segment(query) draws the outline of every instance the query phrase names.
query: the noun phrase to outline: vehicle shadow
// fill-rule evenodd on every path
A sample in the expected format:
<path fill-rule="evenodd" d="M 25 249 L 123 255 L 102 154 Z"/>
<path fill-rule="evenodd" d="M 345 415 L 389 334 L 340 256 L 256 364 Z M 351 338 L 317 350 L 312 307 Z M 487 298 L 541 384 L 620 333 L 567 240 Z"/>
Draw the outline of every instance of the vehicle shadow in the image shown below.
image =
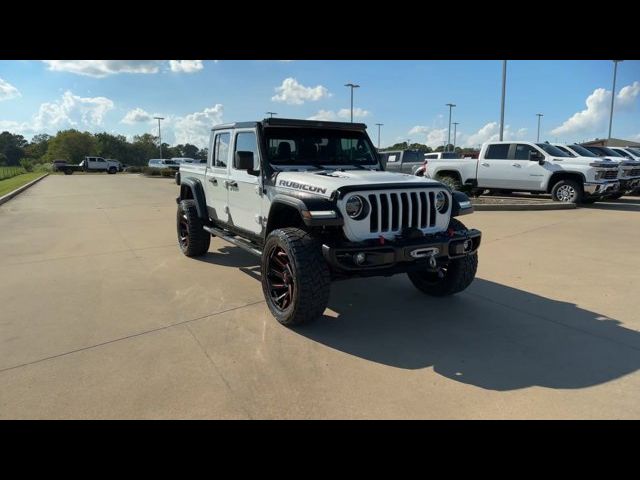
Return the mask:
<path fill-rule="evenodd" d="M 631 211 L 640 211 L 640 198 L 636 199 L 627 197 L 626 198 L 614 199 L 606 199 L 595 203 L 590 205 L 580 205 L 581 208 L 597 209 L 604 210 Z"/>
<path fill-rule="evenodd" d="M 463 293 L 447 298 L 435 298 L 424 295 L 414 288 L 405 275 L 386 278 L 354 279 L 332 283 L 329 305 L 324 317 L 311 324 L 293 328 L 296 333 L 333 349 L 370 361 L 397 368 L 414 370 L 431 367 L 438 373 L 453 380 L 491 390 L 504 391 L 536 386 L 558 389 L 572 389 L 585 388 L 611 381 L 640 369 L 640 332 L 624 327 L 618 321 L 578 307 L 574 304 L 555 300 L 479 278 Z M 235 247 L 225 247 L 226 254 L 209 258 L 224 258 L 227 266 L 235 266 L 260 282 L 259 259 Z"/>
<path fill-rule="evenodd" d="M 257 257 L 248 253 L 240 248 L 231 245 L 229 246 L 225 246 L 218 249 L 208 251 L 207 253 L 201 256 L 192 258 L 197 260 L 222 266 L 237 268 L 241 268 L 252 267 L 260 264 L 260 259 Z"/>
<path fill-rule="evenodd" d="M 438 373 L 453 380 L 492 390 L 504 391 L 534 386 L 562 389 L 584 388 L 607 382 L 636 371 L 640 366 L 640 333 L 624 327 L 617 321 L 580 308 L 573 304 L 554 300 L 478 278 L 465 293 L 445 298 L 428 297 L 415 290 L 405 275 L 384 279 L 352 280 L 333 283 L 329 308 L 338 314 L 296 330 L 301 335 L 340 351 L 371 361 L 402 369 L 419 369 L 431 366 Z"/>

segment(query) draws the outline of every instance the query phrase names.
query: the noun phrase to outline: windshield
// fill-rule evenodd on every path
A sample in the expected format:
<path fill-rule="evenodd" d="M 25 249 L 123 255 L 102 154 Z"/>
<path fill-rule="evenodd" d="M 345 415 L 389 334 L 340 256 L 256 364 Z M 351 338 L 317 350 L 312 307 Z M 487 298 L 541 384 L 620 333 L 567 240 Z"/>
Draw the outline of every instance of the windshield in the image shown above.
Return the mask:
<path fill-rule="evenodd" d="M 632 154 L 636 156 L 640 156 L 640 149 L 634 148 L 627 148 L 628 151 L 632 153 Z"/>
<path fill-rule="evenodd" d="M 575 144 L 570 146 L 569 147 L 569 148 L 581 156 L 588 157 L 597 157 L 599 156 L 589 150 L 579 145 Z"/>
<path fill-rule="evenodd" d="M 556 147 L 571 157 L 575 157 L 578 156 L 567 148 L 563 146 L 556 145 Z"/>
<path fill-rule="evenodd" d="M 570 155 L 569 155 L 558 148 L 552 145 L 545 143 L 537 143 L 536 145 L 542 149 L 547 153 L 553 156 L 558 157 L 570 157 Z"/>
<path fill-rule="evenodd" d="M 608 156 L 620 157 L 625 158 L 621 154 L 609 148 L 605 147 L 600 147 L 603 152 Z"/>
<path fill-rule="evenodd" d="M 265 128 L 265 136 L 268 161 L 275 165 L 320 165 L 324 166 L 337 165 L 377 165 L 377 159 L 370 141 L 364 132 L 313 128 Z"/>

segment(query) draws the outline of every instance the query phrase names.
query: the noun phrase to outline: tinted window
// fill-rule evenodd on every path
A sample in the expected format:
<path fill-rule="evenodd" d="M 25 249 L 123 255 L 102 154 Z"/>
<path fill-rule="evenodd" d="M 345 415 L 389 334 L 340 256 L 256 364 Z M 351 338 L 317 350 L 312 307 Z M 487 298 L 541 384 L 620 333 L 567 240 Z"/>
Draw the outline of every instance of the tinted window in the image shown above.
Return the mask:
<path fill-rule="evenodd" d="M 580 145 L 575 144 L 568 147 L 577 154 L 581 156 L 590 157 L 598 157 L 593 152 Z"/>
<path fill-rule="evenodd" d="M 507 159 L 509 150 L 510 144 L 493 144 L 488 146 L 485 156 L 486 159 Z"/>
<path fill-rule="evenodd" d="M 565 153 L 569 156 L 571 157 L 575 157 L 576 155 L 569 150 L 568 148 L 561 146 L 556 146 L 556 148 L 557 148 Z"/>
<path fill-rule="evenodd" d="M 615 149 L 611 148 L 610 150 L 611 150 L 627 158 L 632 159 L 632 156 L 627 152 L 621 149 Z"/>
<path fill-rule="evenodd" d="M 605 156 L 607 155 L 605 151 L 599 147 L 595 147 L 589 146 L 584 148 L 595 154 L 598 156 Z"/>
<path fill-rule="evenodd" d="M 557 147 L 549 144 L 547 143 L 538 143 L 536 145 L 549 154 L 556 157 L 567 157 L 570 155 L 568 155 Z"/>
<path fill-rule="evenodd" d="M 429 159 L 436 159 L 438 158 L 437 154 L 426 154 L 424 157 L 424 158 Z"/>
<path fill-rule="evenodd" d="M 601 149 L 604 153 L 604 154 L 608 156 L 623 157 L 621 154 L 609 148 L 605 147 L 601 147 Z"/>
<path fill-rule="evenodd" d="M 538 151 L 534 148 L 528 145 L 524 144 L 516 144 L 514 159 L 519 160 L 529 160 L 529 156 L 530 152 L 534 152 Z"/>
<path fill-rule="evenodd" d="M 256 136 L 255 132 L 239 132 L 236 137 L 235 151 L 251 152 L 253 153 L 254 165 L 253 170 L 255 171 L 259 170 L 259 156 Z M 235 153 L 234 156 L 234 168 L 237 168 L 235 164 Z"/>
<path fill-rule="evenodd" d="M 460 157 L 460 155 L 454 152 L 447 152 L 443 153 L 441 158 L 446 159 L 459 159 Z"/>
<path fill-rule="evenodd" d="M 226 165 L 229 149 L 230 133 L 221 133 L 216 135 L 215 141 L 214 154 L 214 166 L 223 168 L 227 166 Z"/>
<path fill-rule="evenodd" d="M 412 162 L 418 162 L 419 160 L 418 156 L 418 152 L 414 151 L 405 151 L 402 159 L 403 163 Z"/>

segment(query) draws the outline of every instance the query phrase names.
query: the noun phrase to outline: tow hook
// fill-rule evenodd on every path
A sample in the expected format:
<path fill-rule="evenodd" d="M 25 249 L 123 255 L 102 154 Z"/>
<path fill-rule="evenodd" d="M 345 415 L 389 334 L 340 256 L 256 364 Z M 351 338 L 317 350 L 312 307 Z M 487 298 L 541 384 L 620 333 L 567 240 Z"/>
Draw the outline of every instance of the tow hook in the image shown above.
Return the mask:
<path fill-rule="evenodd" d="M 428 257 L 428 262 L 429 266 L 431 269 L 435 269 L 437 267 L 437 263 L 435 254 L 433 254 Z"/>

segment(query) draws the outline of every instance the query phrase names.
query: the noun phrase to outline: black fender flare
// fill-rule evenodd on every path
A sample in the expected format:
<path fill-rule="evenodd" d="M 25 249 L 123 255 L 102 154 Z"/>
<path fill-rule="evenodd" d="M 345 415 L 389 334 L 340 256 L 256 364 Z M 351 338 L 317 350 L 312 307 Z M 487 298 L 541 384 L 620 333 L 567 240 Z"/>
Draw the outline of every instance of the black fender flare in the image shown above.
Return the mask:
<path fill-rule="evenodd" d="M 344 222 L 337 208 L 333 202 L 325 198 L 314 196 L 305 196 L 303 198 L 282 194 L 276 194 L 273 198 L 271 202 L 268 219 L 267 231 L 270 231 L 272 215 L 273 210 L 282 205 L 290 207 L 297 211 L 305 225 L 309 227 L 324 226 L 341 226 Z M 313 218 L 309 212 L 315 210 L 332 210 L 336 212 L 336 218 Z"/>
<path fill-rule="evenodd" d="M 195 200 L 198 217 L 205 221 L 208 221 L 208 216 L 206 202 L 203 185 L 199 180 L 192 178 L 181 179 L 180 188 L 180 196 L 176 199 L 177 203 L 186 198 L 191 198 Z M 190 195 L 189 195 L 185 192 L 190 192 Z"/>
<path fill-rule="evenodd" d="M 454 217 L 473 213 L 474 211 L 473 207 L 469 198 L 465 193 L 458 191 L 451 191 L 452 199 L 452 204 L 451 217 Z"/>

